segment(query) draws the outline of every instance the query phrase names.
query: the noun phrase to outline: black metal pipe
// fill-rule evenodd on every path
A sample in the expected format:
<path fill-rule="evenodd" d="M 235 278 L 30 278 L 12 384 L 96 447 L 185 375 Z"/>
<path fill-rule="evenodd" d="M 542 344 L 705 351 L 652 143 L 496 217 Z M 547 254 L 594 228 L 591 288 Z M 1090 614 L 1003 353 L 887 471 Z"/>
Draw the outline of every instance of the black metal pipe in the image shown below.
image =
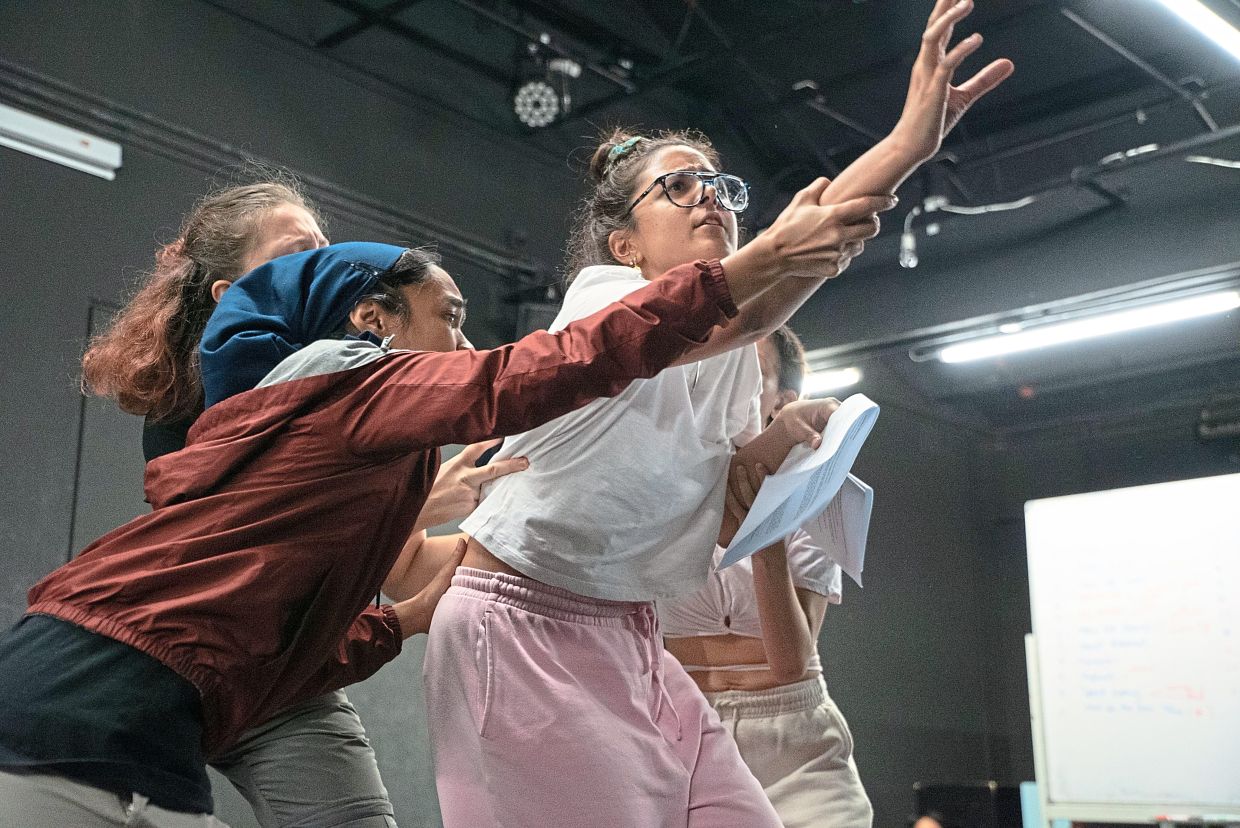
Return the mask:
<path fill-rule="evenodd" d="M 1061 143 L 1095 132 L 1125 123 L 1146 113 L 1165 108 L 1177 101 L 1178 97 L 1172 98 L 1165 98 L 1148 105 L 1048 136 L 1020 143 L 992 153 L 964 158 L 955 164 L 956 169 L 965 170 L 974 169 Z M 1202 92 L 1207 95 L 1233 88 L 1240 85 L 1240 79 L 1227 82 L 1209 87 Z"/>
<path fill-rule="evenodd" d="M 374 24 L 418 45 L 435 52 L 485 77 L 502 86 L 510 85 L 512 79 L 510 73 L 503 71 L 471 55 L 456 49 L 412 27 L 389 18 L 375 19 Z M 330 4 L 350 12 L 360 17 L 372 17 L 376 14 L 368 7 L 356 0 L 325 0 Z"/>
<path fill-rule="evenodd" d="M 469 10 L 478 16 L 525 38 L 530 42 L 538 43 L 561 57 L 580 63 L 594 74 L 631 93 L 636 90 L 636 85 L 630 80 L 592 61 L 585 60 L 580 56 L 575 54 L 556 43 L 551 39 L 544 40 L 539 33 L 533 32 L 513 22 L 502 15 L 471 0 L 450 0 L 455 4 Z"/>
<path fill-rule="evenodd" d="M 360 11 L 354 12 L 357 16 L 356 20 L 317 40 L 314 46 L 325 49 L 333 48 L 348 40 L 377 25 L 423 0 L 394 0 L 381 8 L 363 13 Z"/>
<path fill-rule="evenodd" d="M 803 93 L 807 90 L 812 90 L 813 94 L 807 97 L 803 102 L 806 106 L 826 116 L 835 122 L 874 143 L 880 142 L 883 136 L 863 125 L 859 122 L 840 113 L 826 104 L 825 96 L 820 92 L 818 84 L 811 80 L 802 80 L 793 85 L 794 92 Z"/>
<path fill-rule="evenodd" d="M 1218 130 L 1217 124 L 1198 96 L 1193 94 L 1171 79 L 1098 28 L 1067 8 L 1061 8 L 1060 13 L 1087 33 L 1169 89 L 1189 103 L 1210 130 Z"/>
<path fill-rule="evenodd" d="M 1145 152 L 1130 156 L 1126 156 L 1107 163 L 1099 163 L 1077 166 L 1066 176 L 1052 180 L 1021 196 L 1037 196 L 1055 190 L 1071 186 L 1077 186 L 1098 176 L 1137 166 L 1167 157 L 1214 144 L 1240 136 L 1240 124 L 1234 124 L 1214 131 L 1204 133 Z"/>

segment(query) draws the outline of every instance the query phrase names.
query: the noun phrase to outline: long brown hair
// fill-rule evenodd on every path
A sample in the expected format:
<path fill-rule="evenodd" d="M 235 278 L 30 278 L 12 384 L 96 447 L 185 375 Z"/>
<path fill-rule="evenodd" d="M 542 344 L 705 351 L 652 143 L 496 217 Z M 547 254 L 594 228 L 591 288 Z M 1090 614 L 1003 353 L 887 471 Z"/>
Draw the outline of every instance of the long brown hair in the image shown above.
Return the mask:
<path fill-rule="evenodd" d="M 615 262 L 607 243 L 611 233 L 632 224 L 631 215 L 627 216 L 628 202 L 652 155 L 663 148 L 674 146 L 684 146 L 700 151 L 712 165 L 719 167 L 719 155 L 705 136 L 695 131 L 667 131 L 644 137 L 618 128 L 602 137 L 587 169 L 594 186 L 578 208 L 568 246 L 566 281 L 571 282 L 583 267 Z"/>
<path fill-rule="evenodd" d="M 221 189 L 203 197 L 185 219 L 176 240 L 157 251 L 154 269 L 144 276 L 132 298 L 116 316 L 106 331 L 92 339 L 82 359 L 84 391 L 116 399 L 122 410 L 157 420 L 174 420 L 192 417 L 202 410 L 203 396 L 198 360 L 198 344 L 215 303 L 210 291 L 213 282 L 238 278 L 264 219 L 275 208 L 288 203 L 304 208 L 318 219 L 318 214 L 299 189 L 296 180 L 282 175 L 279 179 Z"/>

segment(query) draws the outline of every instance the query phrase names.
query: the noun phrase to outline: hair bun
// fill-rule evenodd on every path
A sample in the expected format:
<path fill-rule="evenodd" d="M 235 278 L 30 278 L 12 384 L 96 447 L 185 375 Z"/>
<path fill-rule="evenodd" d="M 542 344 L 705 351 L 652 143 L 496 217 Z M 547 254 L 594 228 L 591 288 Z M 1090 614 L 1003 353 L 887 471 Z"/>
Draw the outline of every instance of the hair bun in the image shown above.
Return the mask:
<path fill-rule="evenodd" d="M 593 154 L 588 168 L 591 179 L 596 182 L 602 182 L 612 167 L 638 143 L 645 140 L 644 136 L 632 134 L 615 128 L 600 144 Z"/>

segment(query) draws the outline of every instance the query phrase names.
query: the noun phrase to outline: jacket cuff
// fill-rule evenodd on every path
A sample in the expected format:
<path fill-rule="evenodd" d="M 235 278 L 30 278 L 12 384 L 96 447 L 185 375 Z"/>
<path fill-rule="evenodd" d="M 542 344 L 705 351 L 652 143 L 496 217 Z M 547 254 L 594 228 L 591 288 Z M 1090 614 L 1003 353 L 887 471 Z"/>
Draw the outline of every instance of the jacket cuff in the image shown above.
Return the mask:
<path fill-rule="evenodd" d="M 405 638 L 399 617 L 393 606 L 388 604 L 384 604 L 379 607 L 387 626 L 394 632 L 396 641 L 395 646 L 396 652 L 399 653 L 402 648 L 404 639 Z"/>
<path fill-rule="evenodd" d="M 732 319 L 738 314 L 738 310 L 724 276 L 724 270 L 719 260 L 700 260 L 694 264 L 702 274 L 702 280 L 707 292 L 727 318 Z"/>

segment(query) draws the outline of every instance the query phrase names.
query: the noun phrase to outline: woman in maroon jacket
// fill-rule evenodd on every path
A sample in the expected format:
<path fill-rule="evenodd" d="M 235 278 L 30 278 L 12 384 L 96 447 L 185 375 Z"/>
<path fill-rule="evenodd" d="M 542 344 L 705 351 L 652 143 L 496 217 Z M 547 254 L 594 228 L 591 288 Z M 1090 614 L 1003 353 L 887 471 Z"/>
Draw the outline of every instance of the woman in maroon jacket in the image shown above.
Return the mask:
<path fill-rule="evenodd" d="M 323 219 L 293 177 L 270 171 L 263 180 L 221 188 L 202 197 L 186 215 L 175 241 L 158 249 L 154 268 L 144 276 L 132 297 L 103 333 L 93 339 L 83 357 L 83 389 L 114 399 L 123 410 L 144 417 L 143 448 L 146 461 L 184 448 L 188 430 L 204 409 L 198 345 L 211 312 L 230 285 L 247 272 L 277 257 L 328 246 Z M 245 796 L 262 828 L 394 828 L 395 814 L 360 717 L 341 689 L 298 704 L 245 733 L 223 753 L 209 757 L 211 764 Z M 425 535 L 424 528 L 464 517 L 477 502 L 481 483 L 525 466 L 524 460 L 510 459 L 474 468 L 487 443 L 472 445 L 443 465 L 401 561 L 408 564 L 384 584 L 384 593 L 402 600 L 415 596 L 402 588 L 411 575 L 422 584 L 430 555 L 415 555 Z"/>
<path fill-rule="evenodd" d="M 0 823 L 33 825 L 114 825 L 141 808 L 149 824 L 212 824 L 203 760 L 277 710 L 364 677 L 398 652 L 402 637 L 427 629 L 432 600 L 360 613 L 383 580 L 425 500 L 438 468 L 438 446 L 522 431 L 654 373 L 700 343 L 744 305 L 790 273 L 813 274 L 841 259 L 840 210 L 799 199 L 757 241 L 723 261 L 679 267 L 623 301 L 554 335 L 539 333 L 494 351 L 435 353 L 458 342 L 445 334 L 459 316 L 460 295 L 442 270 L 409 281 L 401 270 L 402 250 L 376 245 L 346 245 L 283 258 L 244 277 L 258 283 L 293 261 L 312 277 L 320 266 L 397 285 L 404 315 L 360 295 L 352 322 L 382 321 L 413 350 L 384 353 L 348 369 L 297 376 L 230 397 L 199 419 L 184 450 L 148 466 L 147 494 L 156 510 L 105 536 L 31 590 L 31 613 L 0 645 Z"/>

